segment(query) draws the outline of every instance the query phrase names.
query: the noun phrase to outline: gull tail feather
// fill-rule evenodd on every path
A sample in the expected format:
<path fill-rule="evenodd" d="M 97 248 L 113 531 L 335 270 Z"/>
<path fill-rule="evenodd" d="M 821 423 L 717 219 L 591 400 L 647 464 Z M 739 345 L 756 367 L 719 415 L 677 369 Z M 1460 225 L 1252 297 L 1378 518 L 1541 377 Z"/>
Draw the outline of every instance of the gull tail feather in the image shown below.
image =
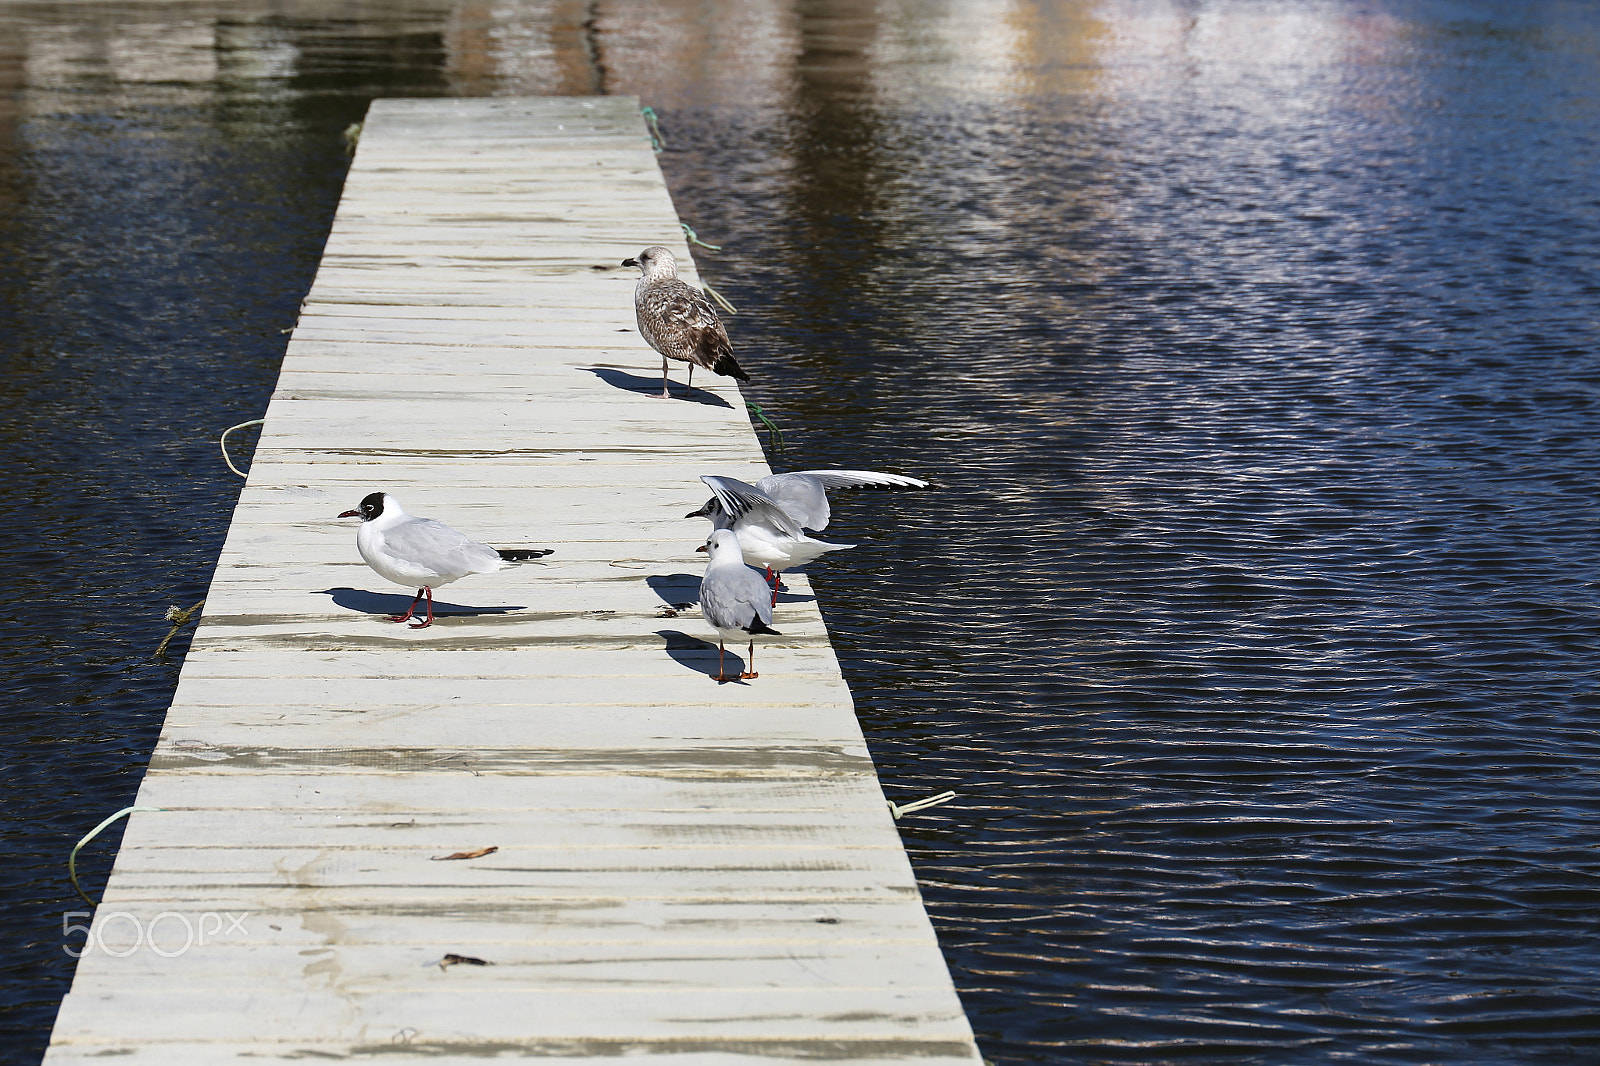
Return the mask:
<path fill-rule="evenodd" d="M 539 558 L 553 553 L 553 549 L 495 549 L 502 560 L 510 562 L 521 562 Z"/>
<path fill-rule="evenodd" d="M 741 381 L 747 381 L 751 380 L 748 374 L 741 368 L 732 355 L 725 355 L 718 356 L 711 366 L 712 371 L 720 375 L 733 377 Z"/>

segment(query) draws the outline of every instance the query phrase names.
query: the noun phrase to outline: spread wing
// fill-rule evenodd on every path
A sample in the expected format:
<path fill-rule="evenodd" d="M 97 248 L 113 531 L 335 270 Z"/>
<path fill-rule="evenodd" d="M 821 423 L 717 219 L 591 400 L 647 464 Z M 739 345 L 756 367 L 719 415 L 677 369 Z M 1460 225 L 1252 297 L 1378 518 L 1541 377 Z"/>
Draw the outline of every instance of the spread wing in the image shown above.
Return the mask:
<path fill-rule="evenodd" d="M 885 473 L 855 470 L 812 470 L 770 475 L 757 480 L 756 487 L 781 506 L 804 527 L 819 531 L 826 529 L 831 513 L 825 489 L 838 489 L 909 487 L 926 487 L 928 483 L 919 479 Z"/>
<path fill-rule="evenodd" d="M 810 470 L 797 473 L 817 479 L 827 489 L 913 487 L 920 488 L 927 487 L 929 483 L 920 479 L 887 473 L 857 470 Z"/>
<path fill-rule="evenodd" d="M 784 509 L 800 526 L 819 531 L 826 528 L 831 513 L 823 481 L 804 473 L 785 473 L 769 475 L 758 480 L 755 487 Z"/>
<path fill-rule="evenodd" d="M 704 475 L 700 479 L 708 485 L 733 524 L 748 521 L 767 527 L 785 535 L 798 538 L 803 535 L 799 524 L 779 503 L 754 486 L 734 478 Z"/>

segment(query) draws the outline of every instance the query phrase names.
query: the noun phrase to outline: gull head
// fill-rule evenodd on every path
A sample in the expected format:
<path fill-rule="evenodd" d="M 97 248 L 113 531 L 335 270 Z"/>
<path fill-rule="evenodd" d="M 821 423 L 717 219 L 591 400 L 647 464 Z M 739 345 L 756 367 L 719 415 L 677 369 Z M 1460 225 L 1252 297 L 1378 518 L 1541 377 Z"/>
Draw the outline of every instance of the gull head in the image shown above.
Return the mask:
<path fill-rule="evenodd" d="M 702 507 L 685 515 L 686 518 L 704 517 L 709 518 L 715 522 L 725 517 L 726 513 L 719 500 L 714 497 L 706 501 Z"/>
<path fill-rule="evenodd" d="M 362 499 L 358 508 L 341 513 L 338 518 L 359 517 L 365 522 L 373 521 L 386 513 L 397 514 L 403 513 L 397 501 L 386 493 L 374 491 Z"/>
<path fill-rule="evenodd" d="M 730 529 L 715 529 L 710 535 L 704 545 L 695 550 L 708 553 L 708 563 L 713 564 L 730 558 L 737 559 L 742 563 L 742 552 L 736 534 Z"/>
<path fill-rule="evenodd" d="M 652 246 L 645 249 L 636 257 L 623 260 L 621 266 L 638 266 L 644 278 L 675 278 L 677 274 L 675 259 L 670 250 L 661 246 Z"/>

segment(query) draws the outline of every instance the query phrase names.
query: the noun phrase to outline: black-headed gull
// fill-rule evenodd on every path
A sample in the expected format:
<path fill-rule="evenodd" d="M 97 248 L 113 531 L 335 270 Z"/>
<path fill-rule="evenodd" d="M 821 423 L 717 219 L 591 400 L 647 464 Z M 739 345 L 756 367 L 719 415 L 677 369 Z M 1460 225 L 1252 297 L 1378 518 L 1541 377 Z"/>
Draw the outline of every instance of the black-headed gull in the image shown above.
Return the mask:
<path fill-rule="evenodd" d="M 745 564 L 737 538 L 731 530 L 719 529 L 713 531 L 706 543 L 697 550 L 707 552 L 709 557 L 700 587 L 699 600 L 703 617 L 718 632 L 719 666 L 715 680 L 719 682 L 737 680 L 725 674 L 725 641 L 748 639 L 746 669 L 737 679 L 741 680 L 757 678 L 753 660 L 754 637 L 758 634 L 782 635 L 771 627 L 773 608 L 767 585 L 760 575 Z"/>
<path fill-rule="evenodd" d="M 857 470 L 808 470 L 767 475 L 754 482 L 754 488 L 782 507 L 799 525 L 807 529 L 821 531 L 827 527 L 831 514 L 827 489 L 851 489 L 926 488 L 929 482 L 911 477 L 881 472 Z M 713 517 L 711 510 L 721 506 L 715 495 L 696 516 Z"/>
<path fill-rule="evenodd" d="M 635 288 L 635 308 L 638 327 L 642 336 L 663 358 L 663 381 L 661 398 L 670 398 L 668 360 L 684 361 L 689 364 L 686 386 L 692 393 L 692 371 L 697 365 L 719 374 L 747 381 L 749 376 L 734 359 L 727 333 L 714 307 L 701 291 L 678 278 L 675 259 L 669 249 L 658 245 L 643 250 L 637 257 L 623 260 L 621 266 L 638 266 L 642 275 Z"/>
<path fill-rule="evenodd" d="M 818 540 L 807 535 L 796 518 L 785 508 L 755 486 L 733 478 L 705 475 L 700 479 L 712 488 L 714 496 L 706 505 L 685 517 L 708 517 L 716 530 L 730 530 L 733 534 L 747 564 L 766 568 L 773 584 L 772 596 L 775 603 L 777 579 L 772 575 L 791 568 L 804 566 L 827 552 L 856 546 Z"/>
<path fill-rule="evenodd" d="M 712 489 L 713 497 L 687 517 L 708 517 L 716 529 L 733 529 L 747 563 L 767 568 L 775 602 L 778 571 L 806 565 L 826 552 L 856 546 L 819 540 L 806 534 L 803 529 L 824 530 L 831 516 L 826 489 L 926 487 L 926 481 L 901 475 L 859 470 L 815 470 L 766 475 L 753 485 L 728 477 L 704 475 L 700 478 Z"/>
<path fill-rule="evenodd" d="M 389 617 L 390 622 L 404 622 L 411 618 L 419 601 L 426 599 L 426 619 L 409 625 L 414 629 L 425 628 L 433 623 L 433 589 L 472 574 L 489 573 L 517 563 L 551 554 L 551 549 L 497 549 L 474 540 L 439 521 L 407 514 L 393 495 L 375 491 L 363 498 L 357 509 L 340 513 L 339 518 L 356 517 L 363 519 L 357 533 L 357 547 L 364 561 L 382 577 L 401 586 L 417 586 L 417 593 L 405 614 Z"/>

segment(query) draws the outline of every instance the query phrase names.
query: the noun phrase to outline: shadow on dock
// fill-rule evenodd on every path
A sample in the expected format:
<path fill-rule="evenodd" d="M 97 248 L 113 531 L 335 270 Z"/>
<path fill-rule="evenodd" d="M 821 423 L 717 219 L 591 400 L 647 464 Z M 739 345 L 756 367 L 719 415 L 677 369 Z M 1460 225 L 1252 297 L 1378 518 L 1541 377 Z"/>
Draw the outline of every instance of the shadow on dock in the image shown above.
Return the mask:
<path fill-rule="evenodd" d="M 594 374 L 607 384 L 626 391 L 659 396 L 661 389 L 660 375 L 642 376 L 615 368 L 595 366 L 581 369 Z M 671 398 L 731 409 L 733 405 L 717 394 L 698 388 L 691 388 L 687 394 L 682 393 L 682 382 L 674 381 L 671 387 Z"/>
<path fill-rule="evenodd" d="M 667 655 L 686 669 L 703 674 L 709 679 L 715 676 L 718 666 L 717 644 L 674 630 L 657 630 L 657 635 L 664 638 Z M 726 652 L 727 673 L 734 676 L 745 671 L 744 659 L 730 648 Z M 745 684 L 741 680 L 728 683 Z"/>
<path fill-rule="evenodd" d="M 648 585 L 667 606 L 676 610 L 688 610 L 698 606 L 700 575 L 678 573 L 667 575 L 651 575 L 645 579 Z M 787 591 L 787 586 L 782 586 L 776 601 L 779 605 L 789 603 L 814 602 L 815 596 L 793 594 Z"/>
<path fill-rule="evenodd" d="M 675 609 L 685 610 L 697 607 L 698 603 L 700 576 L 691 574 L 678 573 L 667 575 L 651 575 L 646 577 L 646 583 L 664 603 Z"/>
<path fill-rule="evenodd" d="M 412 601 L 412 596 L 403 594 L 385 594 L 342 587 L 322 590 L 318 594 L 330 595 L 336 605 L 356 612 L 375 615 L 380 614 L 393 616 L 404 613 Z M 436 598 L 434 602 L 433 617 L 498 615 L 526 609 L 524 605 L 481 607 L 449 603 Z"/>

